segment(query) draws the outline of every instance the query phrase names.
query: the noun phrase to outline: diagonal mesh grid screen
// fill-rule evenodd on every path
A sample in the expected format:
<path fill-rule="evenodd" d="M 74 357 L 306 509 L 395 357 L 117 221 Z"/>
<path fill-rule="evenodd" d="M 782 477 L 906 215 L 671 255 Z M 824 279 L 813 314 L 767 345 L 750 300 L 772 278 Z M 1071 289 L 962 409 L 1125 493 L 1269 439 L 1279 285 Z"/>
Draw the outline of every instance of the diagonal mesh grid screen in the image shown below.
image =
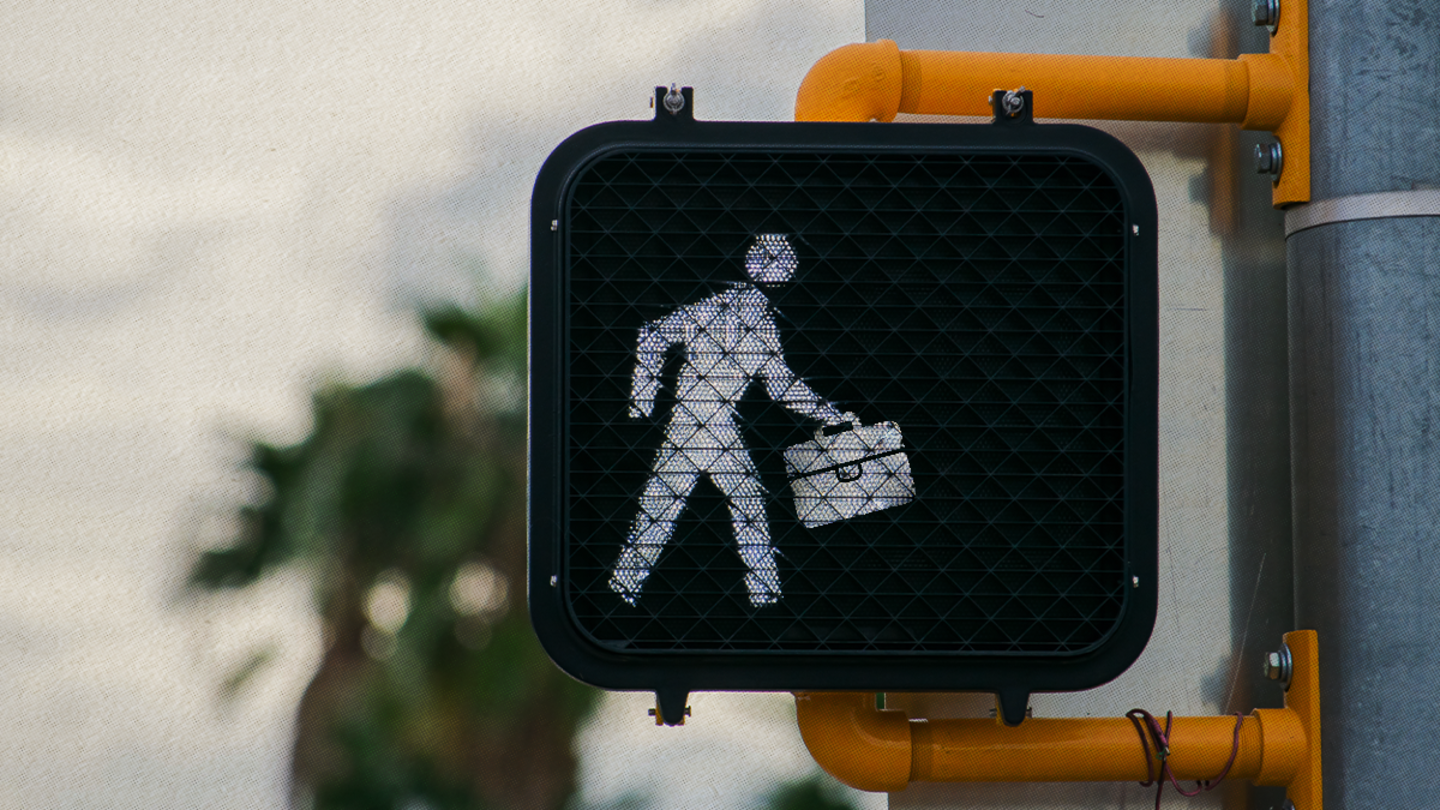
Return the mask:
<path fill-rule="evenodd" d="M 1124 596 L 1125 252 L 1123 200 L 1112 179 L 1097 164 L 1069 155 L 638 150 L 610 154 L 581 169 L 566 208 L 568 391 L 566 597 L 579 627 L 604 647 L 631 652 L 693 652 L 1071 654 L 1094 648 L 1120 619 Z"/>

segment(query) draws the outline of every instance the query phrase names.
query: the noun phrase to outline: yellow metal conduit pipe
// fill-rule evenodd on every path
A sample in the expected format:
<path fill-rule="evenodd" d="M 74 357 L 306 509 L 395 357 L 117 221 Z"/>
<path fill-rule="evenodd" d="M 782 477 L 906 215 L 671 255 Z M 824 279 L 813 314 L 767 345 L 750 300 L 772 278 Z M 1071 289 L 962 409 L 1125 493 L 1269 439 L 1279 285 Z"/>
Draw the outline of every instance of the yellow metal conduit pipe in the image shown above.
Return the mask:
<path fill-rule="evenodd" d="M 1029 719 L 1012 728 L 995 719 L 911 719 L 899 710 L 877 710 L 873 693 L 796 693 L 797 719 L 803 740 L 819 765 L 842 782 L 860 790 L 893 792 L 904 789 L 910 782 L 1004 782 L 1145 781 L 1149 769 L 1137 730 L 1128 718 Z M 1298 810 L 1321 810 L 1318 657 L 1314 631 L 1300 631 L 1285 635 L 1294 665 L 1284 709 L 1257 709 L 1243 721 L 1237 753 L 1227 778 L 1248 780 L 1261 785 L 1284 785 Z M 1233 716 L 1174 718 L 1168 761 L 1175 778 L 1182 781 L 1208 780 L 1220 773 L 1231 754 L 1236 720 Z"/>
<path fill-rule="evenodd" d="M 991 116 L 989 97 L 994 90 L 1025 87 L 1034 93 L 1036 114 L 1048 118 L 1075 119 L 1234 123 L 1243 128 L 1276 132 L 1284 148 L 1285 166 L 1273 196 L 1276 207 L 1309 200 L 1309 137 L 1308 50 L 1305 0 L 1288 0 L 1269 54 L 1243 54 L 1237 59 L 1160 58 L 924 51 L 903 51 L 891 40 L 848 45 L 827 54 L 814 64 L 798 90 L 795 112 L 796 121 L 891 121 L 900 113 L 928 115 Z"/>
<path fill-rule="evenodd" d="M 1008 727 L 994 719 L 910 719 L 897 710 L 875 710 L 873 694 L 833 693 L 797 694 L 797 710 L 802 734 L 820 765 L 855 788 L 876 791 L 898 791 L 911 782 L 1013 782 L 1146 781 L 1146 762 L 1136 728 L 1128 718 L 1027 719 L 1020 726 Z M 1303 758 L 1304 731 L 1292 711 L 1259 709 L 1242 723 L 1239 752 L 1227 777 L 1254 780 L 1262 776 L 1262 763 L 1268 765 L 1261 784 L 1284 784 L 1295 776 Z M 1176 717 L 1170 739 L 1174 755 L 1168 759 L 1177 780 L 1211 779 L 1222 770 L 1232 748 L 1236 717 Z"/>

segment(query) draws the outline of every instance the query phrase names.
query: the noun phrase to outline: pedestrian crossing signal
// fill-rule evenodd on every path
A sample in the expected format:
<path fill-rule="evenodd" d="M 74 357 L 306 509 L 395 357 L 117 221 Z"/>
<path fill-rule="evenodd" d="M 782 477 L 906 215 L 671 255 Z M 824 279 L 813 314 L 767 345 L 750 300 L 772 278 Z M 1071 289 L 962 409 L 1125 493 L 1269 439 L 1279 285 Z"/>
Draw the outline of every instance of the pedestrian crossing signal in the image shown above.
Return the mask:
<path fill-rule="evenodd" d="M 1005 121 L 989 125 L 709 123 L 658 107 L 657 121 L 604 124 L 578 132 L 554 151 L 537 178 L 532 204 L 530 580 L 531 617 L 548 652 L 568 673 L 598 686 L 679 694 L 696 689 L 1049 691 L 1088 688 L 1118 675 L 1137 657 L 1149 636 L 1155 612 L 1157 323 L 1155 201 L 1147 175 L 1123 144 L 1092 128 Z"/>

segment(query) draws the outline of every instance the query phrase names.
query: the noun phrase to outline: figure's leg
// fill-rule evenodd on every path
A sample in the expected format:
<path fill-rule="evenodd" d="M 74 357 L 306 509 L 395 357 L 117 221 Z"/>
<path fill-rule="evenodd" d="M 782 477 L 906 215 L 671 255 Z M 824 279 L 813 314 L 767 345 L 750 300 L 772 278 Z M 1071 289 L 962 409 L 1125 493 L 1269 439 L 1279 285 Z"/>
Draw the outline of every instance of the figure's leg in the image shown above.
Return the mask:
<path fill-rule="evenodd" d="M 659 558 L 685 506 L 686 499 L 698 479 L 698 474 L 685 456 L 667 443 L 657 457 L 654 470 L 639 499 L 639 508 L 621 552 L 613 568 L 609 585 L 624 601 L 633 606 L 637 603 L 644 582 Z"/>
<path fill-rule="evenodd" d="M 727 498 L 739 556 L 748 569 L 745 579 L 752 605 L 759 606 L 777 603 L 781 596 L 781 586 L 773 548 L 770 538 L 764 502 L 764 490 L 747 450 L 740 444 L 737 430 L 734 445 L 721 455 L 719 462 L 710 472 L 711 479 Z"/>

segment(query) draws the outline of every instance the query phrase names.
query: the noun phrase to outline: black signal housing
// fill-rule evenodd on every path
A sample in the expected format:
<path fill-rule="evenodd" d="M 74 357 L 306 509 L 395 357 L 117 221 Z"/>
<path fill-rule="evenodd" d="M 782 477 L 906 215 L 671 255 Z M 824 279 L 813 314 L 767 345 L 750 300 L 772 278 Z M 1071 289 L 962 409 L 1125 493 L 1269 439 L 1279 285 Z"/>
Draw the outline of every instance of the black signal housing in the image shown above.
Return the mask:
<path fill-rule="evenodd" d="M 570 675 L 603 688 L 656 690 L 667 723 L 679 718 L 686 693 L 695 690 L 991 691 L 999 694 L 1006 722 L 1020 722 L 1030 692 L 1088 689 L 1116 677 L 1138 657 L 1151 633 L 1156 611 L 1158 314 L 1156 202 L 1140 160 L 1117 139 L 1087 126 L 1034 124 L 1027 114 L 975 125 L 696 122 L 688 87 L 676 113 L 657 91 L 656 121 L 605 123 L 579 131 L 555 149 L 537 176 L 532 201 L 529 590 L 532 621 L 549 655 Z M 749 603 L 726 494 L 700 475 L 640 596 L 631 604 L 608 585 L 676 402 L 675 379 L 684 349 L 669 351 L 651 417 L 628 412 L 639 333 L 667 313 L 748 283 L 743 258 L 760 234 L 786 234 L 799 266 L 786 285 L 763 285 L 788 366 L 815 391 L 872 424 L 891 419 L 902 431 L 915 495 L 909 503 L 813 528 L 799 520 L 783 454 L 818 426 L 779 406 L 758 382 L 733 406 L 739 430 L 767 498 L 768 529 L 785 593 L 774 605 Z"/>

